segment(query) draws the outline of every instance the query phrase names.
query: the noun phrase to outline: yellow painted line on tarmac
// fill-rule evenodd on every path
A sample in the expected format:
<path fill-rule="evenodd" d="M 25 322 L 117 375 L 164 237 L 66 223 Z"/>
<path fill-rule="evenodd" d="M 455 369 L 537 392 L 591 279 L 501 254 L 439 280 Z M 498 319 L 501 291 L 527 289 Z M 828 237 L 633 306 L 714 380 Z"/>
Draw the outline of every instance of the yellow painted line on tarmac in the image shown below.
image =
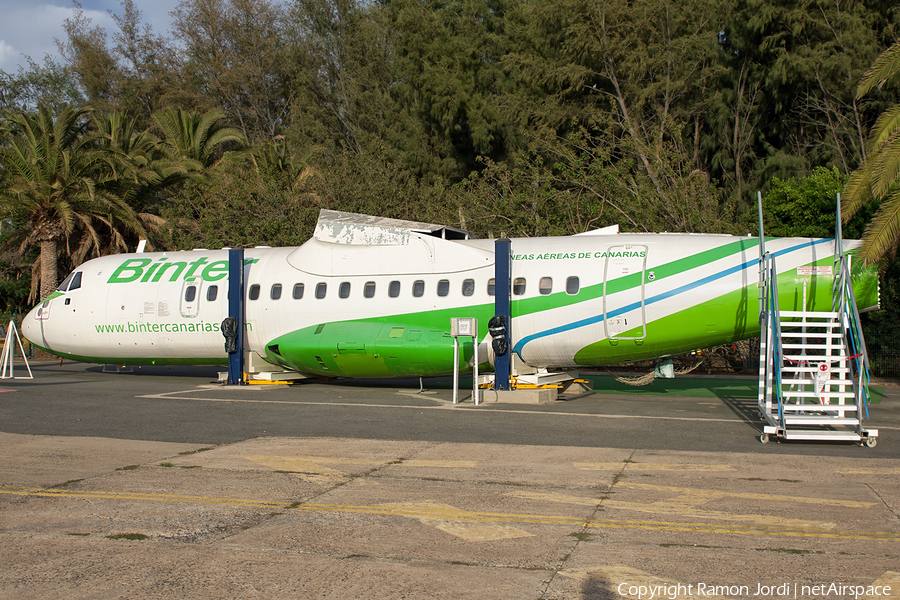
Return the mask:
<path fill-rule="evenodd" d="M 714 472 L 735 471 L 735 468 L 730 465 L 724 464 L 693 464 L 659 463 L 621 462 L 605 462 L 597 463 L 575 462 L 574 467 L 579 470 L 618 471 L 624 470 L 629 471 L 644 471 L 705 472 L 710 471 Z"/>
<path fill-rule="evenodd" d="M 452 468 L 473 468 L 477 466 L 477 460 L 422 460 L 412 459 L 410 460 L 405 460 L 397 466 L 416 467 Z"/>
<path fill-rule="evenodd" d="M 762 500 L 772 502 L 785 502 L 832 506 L 851 508 L 869 508 L 877 504 L 873 502 L 834 499 L 780 495 L 745 492 L 732 492 L 728 491 L 655 485 L 623 481 L 617 483 L 615 487 L 654 491 L 673 492 L 681 495 L 680 503 L 692 502 L 697 504 L 720 498 L 737 498 Z"/>
<path fill-rule="evenodd" d="M 453 522 L 541 524 L 598 529 L 628 529 L 698 533 L 726 533 L 744 535 L 900 542 L 900 532 L 858 531 L 817 531 L 806 528 L 781 527 L 776 525 L 763 526 L 736 524 L 693 523 L 639 520 L 609 519 L 594 520 L 586 523 L 581 518 L 563 515 L 544 515 L 460 510 L 448 505 L 436 504 L 421 504 L 357 505 L 313 503 L 286 506 L 284 502 L 251 499 L 128 492 L 65 490 L 4 486 L 0 486 L 0 494 L 52 498 L 77 499 L 105 499 L 123 501 L 189 503 L 226 506 L 288 509 L 317 512 L 404 516 L 419 519 L 442 519 Z"/>
<path fill-rule="evenodd" d="M 344 457 L 307 456 L 288 457 L 291 458 L 297 458 L 317 463 L 324 463 L 339 464 L 361 466 L 370 466 L 385 465 L 394 460 L 392 459 L 377 460 L 364 458 Z"/>
<path fill-rule="evenodd" d="M 132 492 L 98 491 L 83 490 L 76 491 L 72 490 L 39 488 L 19 487 L 0 485 L 0 494 L 56 498 L 129 500 L 140 501 L 213 504 L 235 506 L 247 506 L 265 508 L 284 507 L 286 503 L 253 499 L 228 498 L 205 496 L 193 496 Z"/>
<path fill-rule="evenodd" d="M 836 527 L 835 523 L 802 519 L 796 519 L 764 514 L 744 514 L 713 510 L 700 509 L 695 506 L 711 499 L 706 497 L 694 498 L 683 496 L 668 500 L 650 503 L 644 503 L 607 499 L 601 499 L 540 492 L 517 491 L 506 494 L 509 496 L 567 504 L 587 506 L 601 506 L 605 509 L 613 509 L 658 514 L 668 514 L 694 518 L 754 523 L 758 525 L 826 529 L 832 529 Z"/>
<path fill-rule="evenodd" d="M 420 511 L 429 515 L 403 514 L 419 521 L 425 525 L 436 528 L 444 532 L 467 541 L 476 542 L 492 541 L 533 536 L 533 534 L 518 528 L 494 522 L 474 522 L 468 519 L 474 513 L 446 504 L 429 501 L 421 503 L 394 503 L 381 506 L 396 508 L 404 510 Z"/>
<path fill-rule="evenodd" d="M 773 525 L 788 527 L 827 529 L 834 529 L 837 525 L 832 522 L 790 518 L 767 514 L 744 514 L 698 508 L 689 502 L 681 503 L 674 501 L 651 503 L 639 503 L 615 500 L 607 500 L 602 503 L 603 509 L 614 509 L 657 514 L 675 515 L 692 518 L 753 523 L 764 526 Z"/>

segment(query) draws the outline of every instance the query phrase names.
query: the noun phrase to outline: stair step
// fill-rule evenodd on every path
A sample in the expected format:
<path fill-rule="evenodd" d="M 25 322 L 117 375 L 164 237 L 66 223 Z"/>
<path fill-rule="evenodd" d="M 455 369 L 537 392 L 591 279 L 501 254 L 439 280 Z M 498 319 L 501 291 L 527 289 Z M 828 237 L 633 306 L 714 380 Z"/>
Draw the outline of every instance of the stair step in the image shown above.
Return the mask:
<path fill-rule="evenodd" d="M 782 376 L 781 382 L 783 386 L 795 386 L 810 387 L 814 386 L 814 381 L 810 378 L 790 378 Z M 830 387 L 831 391 L 838 387 L 847 387 L 852 385 L 852 381 L 844 379 L 829 379 L 825 381 L 825 385 Z"/>
<path fill-rule="evenodd" d="M 835 404 L 826 405 L 812 404 L 799 405 L 791 404 L 782 404 L 782 412 L 794 414 L 800 412 L 831 412 L 840 415 L 849 412 L 853 413 L 857 411 L 857 406 L 852 404 L 839 405 Z M 773 415 L 777 408 L 773 407 Z"/>
<path fill-rule="evenodd" d="M 784 421 L 785 425 L 843 425 L 847 426 L 859 424 L 859 418 L 843 417 L 834 417 L 810 415 L 802 415 L 796 416 L 784 415 Z"/>
<path fill-rule="evenodd" d="M 831 319 L 837 319 L 841 313 L 826 311 L 795 311 L 781 310 L 780 314 L 782 318 L 804 318 L 808 319 L 812 318 Z"/>
<path fill-rule="evenodd" d="M 793 343 L 782 343 L 780 347 L 784 350 L 807 350 L 811 349 L 822 350 L 844 350 L 844 344 L 815 344 Z"/>
<path fill-rule="evenodd" d="M 819 365 L 823 362 L 832 363 L 829 361 L 818 361 L 805 360 L 801 361 L 795 360 L 784 360 L 782 367 L 782 373 L 787 373 L 793 375 L 813 375 L 819 373 Z M 850 374 L 850 369 L 844 360 L 835 364 L 831 364 L 829 371 L 832 376 L 842 377 L 846 377 Z M 812 379 L 808 376 L 802 378 Z"/>
<path fill-rule="evenodd" d="M 811 339 L 815 340 L 828 338 L 829 339 L 843 339 L 844 335 L 842 332 L 800 332 L 786 331 L 782 330 L 782 339 Z"/>
<path fill-rule="evenodd" d="M 849 431 L 845 432 L 837 431 L 794 431 L 788 430 L 784 432 L 784 439 L 791 440 L 791 439 L 804 440 L 832 440 L 857 441 L 861 439 L 858 433 Z"/>
<path fill-rule="evenodd" d="M 823 397 L 831 399 L 837 399 L 841 398 L 850 399 L 854 398 L 854 391 L 823 391 L 817 394 L 815 391 L 799 390 L 782 389 L 782 396 L 786 398 L 813 398 L 817 399 Z"/>

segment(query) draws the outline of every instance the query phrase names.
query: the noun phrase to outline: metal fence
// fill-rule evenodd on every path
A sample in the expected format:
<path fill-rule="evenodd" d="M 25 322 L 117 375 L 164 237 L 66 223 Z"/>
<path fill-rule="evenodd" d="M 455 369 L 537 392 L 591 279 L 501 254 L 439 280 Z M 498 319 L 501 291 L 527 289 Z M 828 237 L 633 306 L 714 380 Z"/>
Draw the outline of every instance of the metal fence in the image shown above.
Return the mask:
<path fill-rule="evenodd" d="M 883 379 L 900 379 L 900 343 L 893 341 L 878 340 L 880 341 L 868 343 L 868 352 L 870 363 L 872 376 Z"/>

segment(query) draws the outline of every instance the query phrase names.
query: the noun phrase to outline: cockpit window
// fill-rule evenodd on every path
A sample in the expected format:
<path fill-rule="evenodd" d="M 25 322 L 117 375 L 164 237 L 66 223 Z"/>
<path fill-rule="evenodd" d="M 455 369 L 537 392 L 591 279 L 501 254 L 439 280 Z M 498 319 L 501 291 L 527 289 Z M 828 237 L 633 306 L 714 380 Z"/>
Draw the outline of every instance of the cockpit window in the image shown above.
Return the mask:
<path fill-rule="evenodd" d="M 74 273 L 70 273 L 67 278 L 58 286 L 57 291 L 64 292 L 67 290 L 68 286 L 74 275 Z"/>
<path fill-rule="evenodd" d="M 81 287 L 82 277 L 82 272 L 75 272 L 70 285 L 68 291 L 79 289 Z"/>

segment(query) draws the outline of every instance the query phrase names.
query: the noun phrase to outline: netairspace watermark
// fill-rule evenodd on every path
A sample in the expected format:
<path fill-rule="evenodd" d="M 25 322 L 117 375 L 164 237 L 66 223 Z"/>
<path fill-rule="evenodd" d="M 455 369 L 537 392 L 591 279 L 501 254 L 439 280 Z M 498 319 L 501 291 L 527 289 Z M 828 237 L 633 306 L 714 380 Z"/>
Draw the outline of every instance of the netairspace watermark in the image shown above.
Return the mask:
<path fill-rule="evenodd" d="M 857 598 L 861 596 L 874 597 L 886 597 L 891 595 L 892 590 L 891 586 L 873 585 L 850 585 L 839 583 L 800 584 L 796 583 L 741 585 L 718 585 L 705 583 L 687 584 L 634 584 L 625 582 L 618 585 L 617 591 L 620 596 L 637 600 L 674 600 L 687 596 L 757 596 L 763 598 L 801 598 L 816 597 Z"/>

